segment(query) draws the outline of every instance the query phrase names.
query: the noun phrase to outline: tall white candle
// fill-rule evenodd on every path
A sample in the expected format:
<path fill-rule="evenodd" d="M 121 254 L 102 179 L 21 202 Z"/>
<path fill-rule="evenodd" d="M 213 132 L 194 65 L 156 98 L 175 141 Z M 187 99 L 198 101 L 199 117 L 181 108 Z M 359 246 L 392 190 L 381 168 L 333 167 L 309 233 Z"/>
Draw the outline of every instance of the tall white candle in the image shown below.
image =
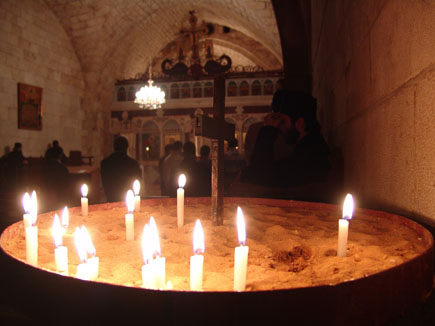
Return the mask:
<path fill-rule="evenodd" d="M 66 247 L 62 245 L 62 229 L 59 217 L 56 213 L 53 220 L 52 233 L 55 247 L 54 253 L 55 251 L 55 259 L 56 271 L 63 273 L 68 273 L 68 252 Z"/>
<path fill-rule="evenodd" d="M 166 281 L 165 280 L 165 258 L 161 256 L 161 250 L 159 236 L 157 227 L 154 219 L 151 215 L 149 223 L 152 251 L 153 258 L 150 263 L 154 271 L 154 283 L 156 289 L 164 289 Z"/>
<path fill-rule="evenodd" d="M 134 240 L 134 217 L 133 213 L 135 206 L 135 201 L 133 193 L 130 189 L 127 192 L 126 199 L 126 203 L 128 212 L 125 216 L 126 236 L 126 240 Z"/>
<path fill-rule="evenodd" d="M 342 217 L 339 221 L 338 239 L 337 254 L 338 257 L 346 257 L 347 247 L 348 235 L 349 221 L 352 217 L 354 206 L 353 198 L 351 194 L 347 194 L 343 206 L 343 212 Z"/>
<path fill-rule="evenodd" d="M 84 280 L 90 280 L 90 271 L 89 266 L 87 263 L 87 259 L 86 240 L 83 234 L 82 235 L 82 231 L 83 230 L 78 227 L 76 227 L 74 234 L 74 241 L 77 252 L 78 255 L 80 260 L 80 264 L 77 266 L 77 270 L 76 277 L 81 279 Z"/>
<path fill-rule="evenodd" d="M 81 204 L 82 216 L 88 216 L 88 197 L 87 199 L 88 192 L 88 188 L 86 184 L 83 184 L 81 188 L 81 193 L 82 195 L 81 200 Z"/>
<path fill-rule="evenodd" d="M 26 192 L 23 197 L 22 202 L 24 212 L 23 216 L 23 220 L 24 226 L 25 228 L 29 226 L 30 226 L 31 222 L 30 221 L 30 211 L 31 199 L 28 193 Z"/>
<path fill-rule="evenodd" d="M 142 245 L 142 255 L 144 263 L 142 267 L 142 284 L 144 288 L 155 289 L 155 284 L 154 279 L 155 279 L 153 267 L 150 263 L 153 258 L 152 251 L 151 236 L 150 229 L 148 224 L 146 224 L 143 229 L 141 245 Z"/>
<path fill-rule="evenodd" d="M 234 278 L 233 291 L 244 291 L 246 286 L 247 264 L 248 258 L 249 248 L 246 244 L 246 228 L 243 213 L 239 206 L 237 209 L 237 223 L 238 239 L 240 246 L 236 247 L 235 250 Z"/>
<path fill-rule="evenodd" d="M 34 190 L 31 195 L 29 213 L 30 217 L 29 222 L 30 220 L 30 225 L 25 228 L 26 240 L 26 261 L 32 265 L 37 266 L 38 262 L 38 227 L 36 226 L 37 216 L 37 202 L 36 193 Z"/>
<path fill-rule="evenodd" d="M 178 179 L 179 188 L 177 190 L 177 225 L 180 229 L 184 224 L 184 187 L 186 183 L 186 178 L 184 174 L 181 174 Z"/>
<path fill-rule="evenodd" d="M 201 254 L 205 251 L 204 235 L 202 227 L 199 218 L 195 224 L 193 235 L 193 247 L 194 255 L 190 259 L 190 290 L 195 291 L 202 291 L 203 272 L 203 268 L 204 256 Z"/>
<path fill-rule="evenodd" d="M 67 206 L 65 206 L 62 212 L 61 218 L 62 230 L 64 234 L 68 228 L 69 224 L 69 212 Z"/>
<path fill-rule="evenodd" d="M 83 224 L 81 230 L 85 241 L 86 251 L 91 257 L 92 258 L 87 258 L 87 263 L 89 270 L 89 275 L 90 280 L 95 280 L 98 278 L 99 272 L 99 259 L 96 255 L 96 249 L 86 228 Z"/>
<path fill-rule="evenodd" d="M 140 184 L 138 180 L 135 180 L 133 184 L 134 198 L 134 211 L 136 212 L 140 212 L 141 203 L 140 190 Z"/>

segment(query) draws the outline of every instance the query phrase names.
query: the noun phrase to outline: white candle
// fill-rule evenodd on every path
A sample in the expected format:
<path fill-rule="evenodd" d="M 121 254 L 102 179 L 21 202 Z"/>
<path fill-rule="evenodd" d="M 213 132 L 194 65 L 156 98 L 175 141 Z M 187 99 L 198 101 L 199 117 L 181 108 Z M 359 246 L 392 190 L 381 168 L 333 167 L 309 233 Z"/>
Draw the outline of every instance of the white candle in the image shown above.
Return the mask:
<path fill-rule="evenodd" d="M 55 214 L 53 222 L 52 231 L 55 247 L 55 259 L 56 271 L 63 273 L 68 273 L 68 251 L 66 246 L 62 246 L 62 229 L 58 214 Z"/>
<path fill-rule="evenodd" d="M 240 246 L 236 247 L 235 250 L 234 278 L 234 283 L 233 287 L 234 291 L 244 291 L 246 286 L 247 263 L 248 259 L 249 247 L 245 245 L 246 243 L 246 230 L 244 218 L 243 213 L 239 206 L 237 209 L 237 222 L 238 238 Z"/>
<path fill-rule="evenodd" d="M 204 258 L 202 254 L 205 250 L 204 237 L 203 230 L 199 218 L 195 224 L 193 235 L 193 247 L 194 255 L 190 259 L 190 290 L 195 291 L 202 291 L 203 271 L 203 264 Z"/>
<path fill-rule="evenodd" d="M 178 181 L 179 187 L 177 190 L 177 225 L 180 229 L 184 224 L 184 187 L 186 182 L 186 178 L 184 174 L 180 174 Z"/>
<path fill-rule="evenodd" d="M 156 289 L 164 289 L 166 281 L 165 280 L 165 258 L 161 256 L 161 252 L 159 236 L 156 224 L 154 219 L 151 215 L 149 223 L 151 242 L 152 254 L 154 258 L 151 260 L 150 264 L 154 270 L 154 283 Z"/>
<path fill-rule="evenodd" d="M 142 267 L 142 284 L 144 288 L 155 289 L 155 277 L 153 267 L 150 263 L 153 258 L 152 252 L 151 235 L 150 229 L 148 224 L 146 224 L 143 229 L 141 245 L 142 245 L 142 255 L 144 263 Z"/>
<path fill-rule="evenodd" d="M 77 266 L 77 270 L 76 277 L 80 279 L 89 281 L 91 279 L 90 277 L 91 273 L 90 272 L 89 266 L 85 261 Z"/>
<path fill-rule="evenodd" d="M 67 206 L 65 206 L 62 212 L 61 218 L 62 230 L 64 234 L 67 230 L 69 225 L 69 212 Z"/>
<path fill-rule="evenodd" d="M 338 257 L 346 257 L 348 235 L 349 221 L 352 217 L 354 206 L 353 198 L 351 194 L 347 194 L 344 202 L 342 218 L 339 221 L 338 239 L 337 254 Z"/>
<path fill-rule="evenodd" d="M 134 240 L 134 217 L 133 213 L 135 206 L 135 202 L 133 192 L 129 189 L 126 196 L 126 203 L 128 211 L 129 212 L 125 215 L 126 235 L 126 240 Z"/>
<path fill-rule="evenodd" d="M 136 212 L 140 212 L 141 201 L 140 192 L 140 184 L 138 180 L 135 180 L 133 184 L 133 189 L 135 197 L 134 198 L 134 211 Z"/>
<path fill-rule="evenodd" d="M 37 216 L 37 202 L 36 193 L 34 190 L 31 195 L 29 212 L 30 218 L 29 217 L 30 225 L 25 228 L 26 240 L 26 261 L 32 265 L 37 266 L 38 260 L 38 227 L 36 226 Z"/>
<path fill-rule="evenodd" d="M 37 266 L 38 260 L 38 227 L 36 226 L 31 225 L 25 229 L 26 233 L 26 261 L 30 264 L 36 266 Z"/>
<path fill-rule="evenodd" d="M 86 251 L 91 257 L 92 258 L 87 258 L 87 264 L 89 269 L 90 279 L 91 280 L 95 280 L 98 278 L 99 272 L 99 259 L 96 255 L 96 249 L 86 228 L 83 224 L 81 230 L 85 241 Z"/>
<path fill-rule="evenodd" d="M 81 188 L 82 197 L 81 198 L 81 204 L 82 216 L 88 216 L 88 200 L 87 196 L 88 192 L 88 188 L 86 184 L 83 184 Z"/>
<path fill-rule="evenodd" d="M 23 220 L 24 226 L 25 228 L 29 226 L 30 226 L 31 222 L 30 221 L 30 211 L 31 199 L 28 193 L 26 192 L 23 197 L 22 202 L 24 212 L 23 216 Z"/>
<path fill-rule="evenodd" d="M 77 252 L 78 255 L 81 263 L 77 266 L 77 270 L 76 277 L 81 279 L 84 280 L 90 280 L 90 274 L 89 267 L 87 263 L 87 259 L 86 240 L 82 232 L 82 228 L 76 227 L 74 234 L 74 241 Z"/>

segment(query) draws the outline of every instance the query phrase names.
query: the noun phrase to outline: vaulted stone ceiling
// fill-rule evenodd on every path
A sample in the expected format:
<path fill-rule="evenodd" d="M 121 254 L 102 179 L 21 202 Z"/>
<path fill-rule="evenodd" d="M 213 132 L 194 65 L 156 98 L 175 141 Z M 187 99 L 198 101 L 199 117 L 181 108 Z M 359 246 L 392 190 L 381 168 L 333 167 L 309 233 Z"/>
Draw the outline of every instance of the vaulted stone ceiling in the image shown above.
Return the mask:
<path fill-rule="evenodd" d="M 118 79 L 131 78 L 147 69 L 152 58 L 154 67 L 160 70 L 159 64 L 164 57 L 176 57 L 178 49 L 176 41 L 181 27 L 188 25 L 189 10 L 195 10 L 199 23 L 203 21 L 216 25 L 216 31 L 210 37 L 216 45 L 215 54 L 227 53 L 234 57 L 234 65 L 257 65 L 267 69 L 282 69 L 282 59 L 281 46 L 274 12 L 270 0 L 96 0 L 45 0 L 64 27 L 71 40 L 83 70 L 86 82 L 91 86 Z M 230 28 L 230 33 L 222 33 L 223 26 Z"/>

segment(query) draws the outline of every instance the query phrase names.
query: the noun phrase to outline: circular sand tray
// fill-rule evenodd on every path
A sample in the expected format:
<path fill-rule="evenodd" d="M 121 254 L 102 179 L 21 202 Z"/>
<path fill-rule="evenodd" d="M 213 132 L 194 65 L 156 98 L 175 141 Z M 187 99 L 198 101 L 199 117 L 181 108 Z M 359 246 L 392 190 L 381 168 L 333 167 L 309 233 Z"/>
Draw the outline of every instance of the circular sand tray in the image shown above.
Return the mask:
<path fill-rule="evenodd" d="M 23 223 L 18 222 L 8 227 L 1 235 L 0 241 L 9 274 L 6 292 L 10 300 L 32 318 L 53 321 L 108 321 L 134 319 L 172 324 L 196 323 L 219 324 L 233 324 L 282 322 L 289 323 L 355 324 L 380 323 L 405 313 L 425 300 L 431 294 L 433 282 L 433 238 L 425 228 L 407 218 L 383 212 L 357 208 L 350 223 L 347 257 L 341 258 L 336 256 L 338 220 L 341 216 L 342 207 L 334 205 L 283 200 L 248 198 L 225 198 L 224 226 L 213 226 L 211 222 L 210 198 L 187 198 L 185 204 L 185 225 L 181 229 L 176 226 L 176 199 L 159 199 L 141 200 L 141 212 L 135 214 L 135 241 L 126 241 L 124 219 L 126 211 L 125 203 L 112 203 L 89 206 L 89 217 L 81 217 L 79 207 L 70 209 L 70 225 L 63 242 L 68 248 L 70 277 L 66 277 L 55 272 L 53 243 L 51 229 L 54 212 L 38 215 L 39 240 L 38 269 L 25 263 L 25 241 Z M 141 271 L 141 233 L 150 216 L 154 216 L 159 230 L 162 254 L 166 259 L 166 280 L 172 282 L 173 290 L 150 290 L 142 288 Z M 100 259 L 100 272 L 98 280 L 94 282 L 80 280 L 74 277 L 79 260 L 73 242 L 73 230 L 83 224 L 88 228 Z M 234 248 L 238 245 L 235 221 L 237 205 L 243 209 L 246 221 L 249 252 L 246 292 L 232 292 Z M 192 236 L 194 221 L 200 218 L 205 232 L 204 279 L 202 292 L 189 292 L 189 258 L 192 254 Z"/>

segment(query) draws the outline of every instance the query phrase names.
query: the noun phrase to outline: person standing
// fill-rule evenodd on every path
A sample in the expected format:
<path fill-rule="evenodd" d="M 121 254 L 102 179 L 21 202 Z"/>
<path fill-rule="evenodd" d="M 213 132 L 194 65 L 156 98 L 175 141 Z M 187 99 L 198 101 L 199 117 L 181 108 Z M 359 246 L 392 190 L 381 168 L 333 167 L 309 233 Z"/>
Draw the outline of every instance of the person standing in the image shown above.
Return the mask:
<path fill-rule="evenodd" d="M 138 162 L 127 155 L 128 141 L 125 137 L 120 136 L 115 139 L 113 144 L 114 152 L 104 159 L 101 163 L 101 175 L 103 187 L 108 201 L 111 202 L 125 200 L 126 192 L 132 188 L 133 181 L 137 179 L 141 180 L 141 171 Z"/>

